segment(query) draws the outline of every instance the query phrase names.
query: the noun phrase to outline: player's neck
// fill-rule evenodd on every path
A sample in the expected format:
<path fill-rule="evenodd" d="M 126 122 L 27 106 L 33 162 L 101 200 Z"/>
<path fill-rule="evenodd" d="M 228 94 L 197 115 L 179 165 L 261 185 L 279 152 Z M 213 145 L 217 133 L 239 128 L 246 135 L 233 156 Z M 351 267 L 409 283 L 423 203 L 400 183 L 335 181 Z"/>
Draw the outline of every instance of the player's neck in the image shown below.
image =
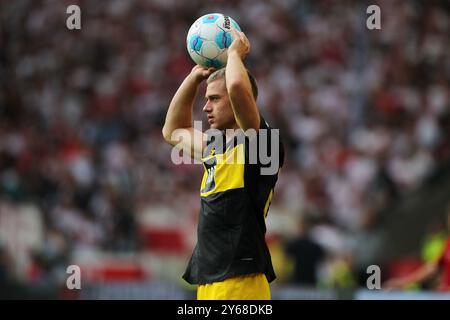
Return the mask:
<path fill-rule="evenodd" d="M 239 126 L 235 123 L 233 127 L 229 129 L 224 131 L 225 132 L 226 140 L 227 143 L 231 140 L 241 131 Z"/>

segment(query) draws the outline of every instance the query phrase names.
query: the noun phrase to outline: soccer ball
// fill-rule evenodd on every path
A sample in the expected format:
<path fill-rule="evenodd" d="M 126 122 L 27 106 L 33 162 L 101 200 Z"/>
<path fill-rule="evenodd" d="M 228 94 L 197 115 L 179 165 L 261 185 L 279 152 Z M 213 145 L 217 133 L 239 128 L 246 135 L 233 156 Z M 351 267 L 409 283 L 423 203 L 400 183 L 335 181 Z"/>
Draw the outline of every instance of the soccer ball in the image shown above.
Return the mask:
<path fill-rule="evenodd" d="M 217 69 L 225 67 L 227 62 L 227 48 L 231 45 L 232 41 L 231 26 L 240 31 L 241 31 L 239 26 L 231 17 L 218 13 L 211 13 L 198 18 L 189 29 L 186 41 L 188 53 L 195 63 L 204 67 L 213 67 Z"/>

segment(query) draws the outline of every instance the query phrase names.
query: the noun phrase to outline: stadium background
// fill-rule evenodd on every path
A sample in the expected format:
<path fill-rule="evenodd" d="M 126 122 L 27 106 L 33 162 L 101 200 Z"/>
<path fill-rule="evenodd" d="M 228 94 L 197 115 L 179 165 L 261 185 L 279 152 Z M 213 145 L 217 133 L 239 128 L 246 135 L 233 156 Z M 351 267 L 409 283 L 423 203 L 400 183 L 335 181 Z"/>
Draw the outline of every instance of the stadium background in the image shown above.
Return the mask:
<path fill-rule="evenodd" d="M 281 129 L 287 156 L 268 217 L 268 240 L 278 278 L 272 285 L 274 299 L 328 299 L 389 296 L 387 292 L 364 292 L 367 265 L 380 265 L 383 279 L 407 273 L 436 255 L 447 233 L 445 217 L 450 198 L 450 159 L 449 89 L 450 61 L 448 36 L 450 29 L 448 1 L 309 1 L 233 1 L 119 0 L 101 1 L 1 0 L 0 7 L 0 295 L 7 298 L 97 299 L 102 298 L 191 299 L 195 291 L 180 278 L 195 243 L 201 165 L 173 165 L 170 160 L 171 149 L 162 139 L 161 130 L 168 104 L 179 84 L 193 66 L 184 46 L 187 29 L 196 18 L 210 12 L 221 12 L 235 18 L 253 45 L 245 63 L 258 79 L 260 94 L 257 105 L 271 126 Z M 318 281 L 314 287 L 295 283 L 293 276 L 295 259 L 286 253 L 286 246 L 299 235 L 299 220 L 303 217 L 312 225 L 311 238 L 327 252 L 318 269 Z M 66 268 L 73 263 L 82 269 L 82 290 L 65 290 Z M 66 7 L 73 3 L 81 7 L 81 30 L 66 29 Z M 366 7 L 372 3 L 381 7 L 381 30 L 366 29 Z M 433 283 L 411 289 L 414 294 L 433 292 Z M 200 96 L 195 107 L 195 119 L 203 119 Z"/>

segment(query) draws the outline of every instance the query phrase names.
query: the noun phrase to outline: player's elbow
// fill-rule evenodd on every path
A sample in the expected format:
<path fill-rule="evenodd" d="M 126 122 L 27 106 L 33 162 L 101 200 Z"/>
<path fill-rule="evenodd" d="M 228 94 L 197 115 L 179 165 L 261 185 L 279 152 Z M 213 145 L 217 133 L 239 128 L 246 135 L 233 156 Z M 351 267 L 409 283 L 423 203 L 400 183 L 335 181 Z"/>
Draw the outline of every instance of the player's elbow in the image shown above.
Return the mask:
<path fill-rule="evenodd" d="M 245 85 L 244 81 L 240 80 L 234 80 L 232 81 L 227 81 L 227 90 L 229 94 L 230 98 L 231 98 L 234 96 L 238 96 L 246 93 L 247 89 Z"/>
<path fill-rule="evenodd" d="M 249 135 L 251 135 L 253 131 L 253 133 L 257 133 L 259 130 L 259 122 L 255 119 L 249 119 L 246 121 L 242 121 L 242 120 L 238 122 L 239 127 Z"/>
<path fill-rule="evenodd" d="M 251 91 L 249 91 L 246 87 L 244 83 L 238 80 L 230 84 L 227 83 L 227 88 L 229 96 L 229 98 L 231 102 L 234 106 L 244 106 L 249 103 L 253 100 Z"/>
<path fill-rule="evenodd" d="M 162 129 L 162 135 L 165 141 L 170 144 L 172 140 L 171 139 L 172 134 L 173 130 L 172 130 L 165 124 Z"/>

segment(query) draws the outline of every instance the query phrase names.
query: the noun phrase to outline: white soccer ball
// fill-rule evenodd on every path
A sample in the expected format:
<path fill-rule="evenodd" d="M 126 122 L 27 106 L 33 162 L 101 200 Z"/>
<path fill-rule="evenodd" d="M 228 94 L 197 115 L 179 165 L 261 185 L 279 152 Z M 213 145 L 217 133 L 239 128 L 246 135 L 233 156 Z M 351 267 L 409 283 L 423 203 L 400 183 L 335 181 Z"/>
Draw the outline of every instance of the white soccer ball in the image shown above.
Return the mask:
<path fill-rule="evenodd" d="M 187 49 L 190 56 L 196 64 L 206 67 L 213 67 L 217 69 L 225 67 L 227 62 L 227 50 L 233 40 L 231 32 L 231 26 L 240 31 L 241 30 L 238 24 L 231 17 L 218 13 L 210 13 L 199 18 L 193 23 L 188 32 L 187 39 Z"/>

